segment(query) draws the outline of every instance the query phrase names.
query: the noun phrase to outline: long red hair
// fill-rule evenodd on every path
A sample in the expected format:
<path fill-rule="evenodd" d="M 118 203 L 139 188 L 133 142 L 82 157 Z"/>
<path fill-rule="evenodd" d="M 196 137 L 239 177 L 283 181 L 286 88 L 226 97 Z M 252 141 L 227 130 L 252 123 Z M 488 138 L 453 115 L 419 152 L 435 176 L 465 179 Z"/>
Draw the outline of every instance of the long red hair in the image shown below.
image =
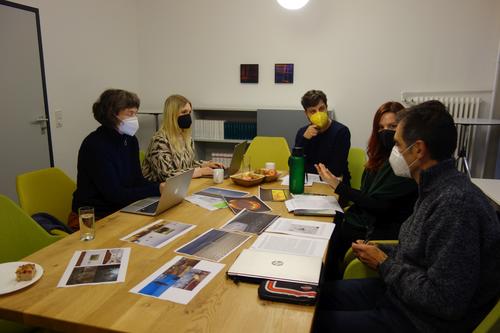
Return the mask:
<path fill-rule="evenodd" d="M 369 171 L 377 171 L 382 165 L 389 157 L 390 151 L 384 150 L 378 136 L 379 126 L 380 121 L 382 117 L 385 113 L 391 112 L 396 114 L 403 109 L 405 109 L 403 105 L 397 102 L 390 101 L 385 103 L 380 106 L 374 116 L 372 128 L 372 132 L 369 140 L 367 150 L 368 160 L 365 165 L 365 168 Z"/>

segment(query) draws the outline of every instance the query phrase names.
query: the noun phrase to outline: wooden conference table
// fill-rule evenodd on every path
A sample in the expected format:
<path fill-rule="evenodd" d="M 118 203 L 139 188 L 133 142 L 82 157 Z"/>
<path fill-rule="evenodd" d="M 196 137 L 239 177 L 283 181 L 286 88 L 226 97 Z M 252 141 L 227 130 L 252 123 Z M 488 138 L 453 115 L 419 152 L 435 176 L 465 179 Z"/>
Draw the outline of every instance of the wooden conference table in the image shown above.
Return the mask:
<path fill-rule="evenodd" d="M 256 284 L 236 283 L 226 278 L 226 272 L 243 248 L 249 247 L 255 241 L 255 236 L 221 262 L 227 266 L 189 303 L 184 305 L 129 293 L 131 289 L 176 255 L 173 250 L 211 228 L 221 227 L 234 214 L 228 209 L 210 211 L 184 201 L 157 217 L 151 217 L 117 212 L 96 223 L 96 239 L 89 242 L 79 241 L 79 232 L 71 235 L 23 259 L 40 264 L 45 269 L 42 278 L 30 287 L 0 297 L 0 318 L 66 332 L 104 332 L 113 331 L 160 332 L 310 332 L 315 307 L 263 301 L 258 298 Z M 110 248 L 130 246 L 131 250 L 125 283 L 58 288 L 56 286 L 73 254 L 76 250 Z M 150 248 L 118 240 L 123 236 L 160 218 L 194 224 L 196 228 L 161 249 Z M 193 179 L 189 194 L 214 185 L 211 179 Z M 274 213 L 291 217 L 282 202 L 268 202 Z M 306 192 L 324 193 L 331 194 L 331 190 L 324 184 L 315 184 L 312 188 L 306 188 Z M 243 190 L 256 194 L 258 187 L 244 188 L 232 184 L 227 179 L 222 186 L 226 188 Z M 314 220 L 330 222 L 331 218 L 312 217 Z M 277 182 L 264 185 L 275 188 L 281 185 Z"/>

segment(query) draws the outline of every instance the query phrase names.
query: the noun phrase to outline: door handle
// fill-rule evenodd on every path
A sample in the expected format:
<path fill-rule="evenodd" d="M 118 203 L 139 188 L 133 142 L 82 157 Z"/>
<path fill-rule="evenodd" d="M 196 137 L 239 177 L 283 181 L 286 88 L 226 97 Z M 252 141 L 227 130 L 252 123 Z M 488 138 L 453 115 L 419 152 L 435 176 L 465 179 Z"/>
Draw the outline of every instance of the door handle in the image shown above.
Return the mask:
<path fill-rule="evenodd" d="M 39 124 L 40 126 L 42 136 L 43 135 L 45 134 L 48 124 L 49 119 L 44 116 L 39 116 L 33 121 L 31 122 L 34 124 Z"/>

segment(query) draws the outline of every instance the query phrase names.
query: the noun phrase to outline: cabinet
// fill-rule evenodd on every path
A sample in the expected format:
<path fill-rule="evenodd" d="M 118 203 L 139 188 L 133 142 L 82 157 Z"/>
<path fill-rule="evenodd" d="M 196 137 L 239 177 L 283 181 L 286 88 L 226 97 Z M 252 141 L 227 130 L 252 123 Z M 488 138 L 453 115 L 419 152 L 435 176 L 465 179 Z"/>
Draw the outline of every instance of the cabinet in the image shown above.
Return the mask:
<path fill-rule="evenodd" d="M 218 160 L 222 162 L 226 165 L 229 165 L 230 160 L 233 149 L 236 144 L 246 140 L 251 141 L 257 132 L 257 110 L 240 108 L 236 109 L 222 108 L 194 108 L 192 115 L 193 121 L 192 134 L 198 159 L 209 160 Z"/>

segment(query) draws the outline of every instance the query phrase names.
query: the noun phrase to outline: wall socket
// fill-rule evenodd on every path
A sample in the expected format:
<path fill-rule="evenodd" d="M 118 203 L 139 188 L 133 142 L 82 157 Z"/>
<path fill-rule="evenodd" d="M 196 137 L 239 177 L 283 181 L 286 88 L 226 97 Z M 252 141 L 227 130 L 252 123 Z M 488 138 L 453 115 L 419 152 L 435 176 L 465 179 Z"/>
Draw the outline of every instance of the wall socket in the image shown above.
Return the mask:
<path fill-rule="evenodd" d="M 62 110 L 60 109 L 56 109 L 55 113 L 56 127 L 59 128 L 63 127 L 63 119 Z"/>

